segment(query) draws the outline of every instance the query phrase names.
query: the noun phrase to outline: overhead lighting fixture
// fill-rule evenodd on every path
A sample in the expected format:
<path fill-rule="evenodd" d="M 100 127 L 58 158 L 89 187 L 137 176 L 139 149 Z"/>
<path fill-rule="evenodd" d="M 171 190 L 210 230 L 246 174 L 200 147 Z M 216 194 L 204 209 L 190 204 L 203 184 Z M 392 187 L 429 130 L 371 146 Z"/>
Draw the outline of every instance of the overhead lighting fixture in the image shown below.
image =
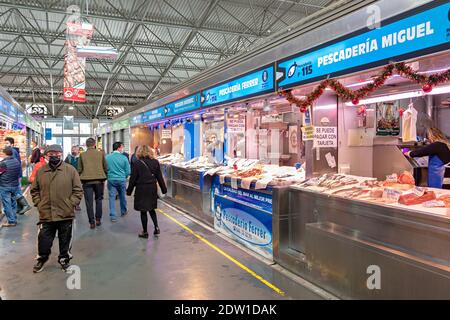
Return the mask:
<path fill-rule="evenodd" d="M 388 95 L 376 97 L 360 100 L 358 105 L 370 104 L 389 101 L 405 99 L 424 96 L 429 95 L 436 95 L 441 94 L 450 93 L 450 86 L 444 86 L 440 87 L 433 88 L 431 92 L 426 94 L 421 90 Z M 348 106 L 356 106 L 351 102 L 346 102 L 345 105 Z"/>
<path fill-rule="evenodd" d="M 69 110 L 74 110 L 74 107 L 73 106 L 69 106 Z"/>

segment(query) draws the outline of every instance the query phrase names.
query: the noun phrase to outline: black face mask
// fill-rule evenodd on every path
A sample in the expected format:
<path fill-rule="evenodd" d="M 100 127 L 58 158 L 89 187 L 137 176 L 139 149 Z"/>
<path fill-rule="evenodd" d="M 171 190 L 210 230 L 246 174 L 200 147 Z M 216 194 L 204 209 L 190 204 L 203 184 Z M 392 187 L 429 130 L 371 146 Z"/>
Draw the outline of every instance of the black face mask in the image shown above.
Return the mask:
<path fill-rule="evenodd" d="M 49 164 L 51 168 L 57 168 L 61 163 L 61 158 L 57 156 L 50 156 L 49 159 Z"/>

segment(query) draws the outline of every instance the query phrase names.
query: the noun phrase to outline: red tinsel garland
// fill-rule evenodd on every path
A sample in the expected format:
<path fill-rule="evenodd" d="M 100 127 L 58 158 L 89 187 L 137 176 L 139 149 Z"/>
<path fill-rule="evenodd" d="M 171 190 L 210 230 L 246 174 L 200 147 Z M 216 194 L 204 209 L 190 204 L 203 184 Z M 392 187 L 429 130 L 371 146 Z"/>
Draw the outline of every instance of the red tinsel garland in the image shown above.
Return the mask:
<path fill-rule="evenodd" d="M 372 82 L 357 90 L 352 90 L 347 88 L 338 81 L 334 79 L 328 79 L 324 80 L 309 94 L 303 99 L 299 99 L 294 96 L 290 90 L 280 92 L 280 95 L 284 96 L 289 102 L 298 106 L 301 112 L 306 112 L 307 108 L 317 101 L 324 92 L 327 87 L 331 88 L 341 98 L 347 101 L 351 101 L 355 104 L 359 104 L 359 100 L 366 97 L 377 89 L 384 85 L 388 78 L 392 76 L 395 71 L 401 76 L 422 85 L 425 92 L 431 91 L 432 87 L 450 80 L 450 69 L 443 72 L 427 76 L 416 72 L 409 66 L 405 62 L 390 64 L 384 67 L 380 75 L 375 78 Z"/>

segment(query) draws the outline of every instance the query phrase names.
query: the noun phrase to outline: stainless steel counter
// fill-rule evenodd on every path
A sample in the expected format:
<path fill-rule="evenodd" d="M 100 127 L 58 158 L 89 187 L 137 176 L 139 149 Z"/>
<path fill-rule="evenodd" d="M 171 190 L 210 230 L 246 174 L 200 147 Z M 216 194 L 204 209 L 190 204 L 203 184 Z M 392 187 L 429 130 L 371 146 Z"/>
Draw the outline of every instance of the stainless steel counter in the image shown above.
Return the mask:
<path fill-rule="evenodd" d="M 382 206 L 377 204 L 321 194 L 305 190 L 290 188 L 287 201 L 280 203 L 280 215 L 274 215 L 274 238 L 274 258 L 276 262 L 342 298 L 375 299 L 450 299 L 450 217 L 426 214 L 396 207 Z M 371 289 L 367 285 L 373 269 L 380 270 L 380 289 Z"/>
<path fill-rule="evenodd" d="M 210 212 L 211 192 L 211 176 L 204 176 L 202 172 L 190 169 L 186 169 L 179 167 L 171 166 L 170 172 L 171 176 L 171 192 L 165 199 L 165 201 L 192 215 L 202 221 L 212 226 L 214 225 L 214 220 L 213 216 Z"/>

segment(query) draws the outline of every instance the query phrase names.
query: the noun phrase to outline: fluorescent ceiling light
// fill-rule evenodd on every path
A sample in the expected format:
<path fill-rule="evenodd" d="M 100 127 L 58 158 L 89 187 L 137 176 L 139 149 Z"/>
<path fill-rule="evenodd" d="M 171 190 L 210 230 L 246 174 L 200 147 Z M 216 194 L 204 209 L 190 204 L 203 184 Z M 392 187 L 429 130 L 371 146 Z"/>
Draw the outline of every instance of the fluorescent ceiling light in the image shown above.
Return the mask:
<path fill-rule="evenodd" d="M 376 97 L 360 100 L 358 105 L 371 104 L 379 102 L 398 100 L 411 98 L 424 96 L 429 95 L 434 95 L 441 94 L 450 93 L 450 86 L 444 86 L 440 87 L 433 88 L 431 92 L 427 94 L 420 90 L 395 94 Z M 345 105 L 348 106 L 356 106 L 351 102 L 346 102 Z"/>

